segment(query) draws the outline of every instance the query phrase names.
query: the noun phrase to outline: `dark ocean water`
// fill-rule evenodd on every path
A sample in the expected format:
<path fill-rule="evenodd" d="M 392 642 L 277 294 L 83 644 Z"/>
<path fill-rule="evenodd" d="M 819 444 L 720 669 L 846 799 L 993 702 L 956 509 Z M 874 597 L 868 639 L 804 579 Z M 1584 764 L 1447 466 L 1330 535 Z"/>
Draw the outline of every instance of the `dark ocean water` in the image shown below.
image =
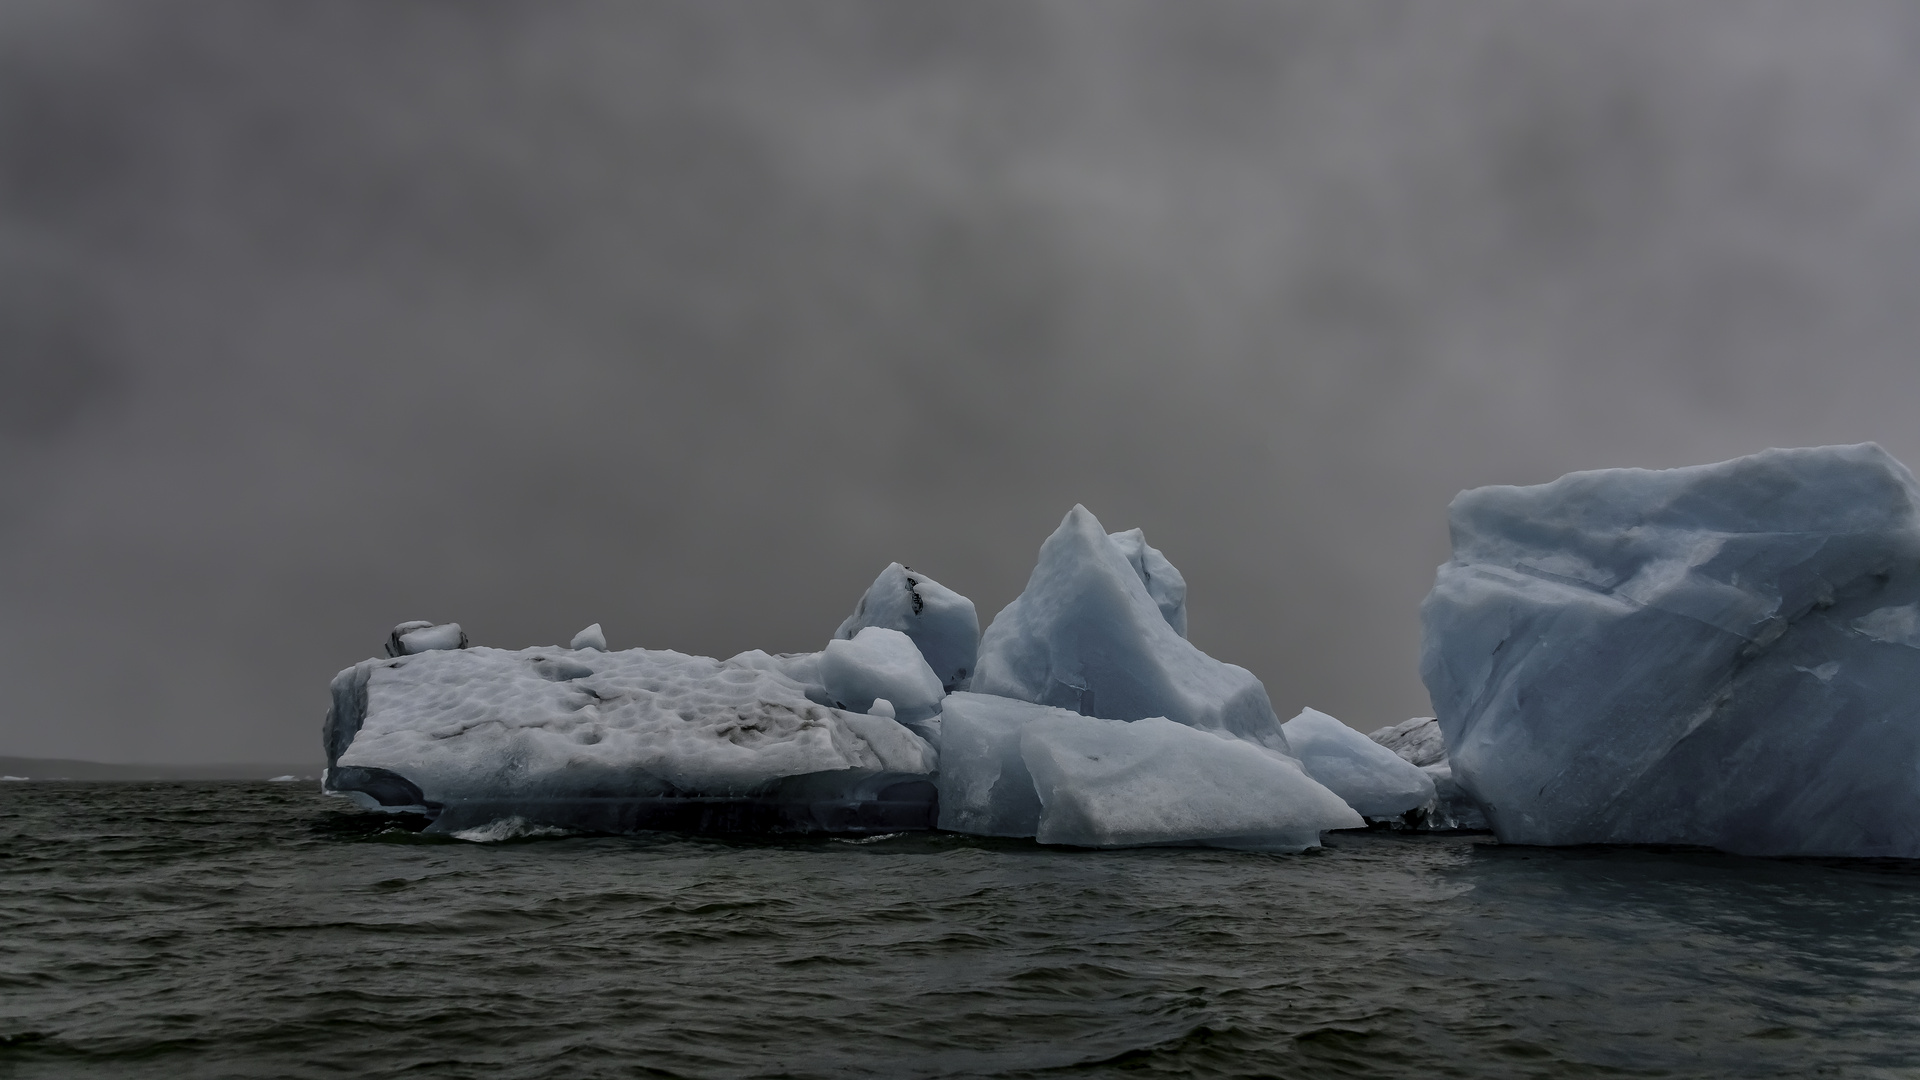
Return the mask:
<path fill-rule="evenodd" d="M 1920 872 L 1911 866 L 1765 861 L 1687 852 L 1513 849 L 1482 838 L 1336 834 L 1325 851 L 1295 857 L 1166 850 L 1087 852 L 934 835 L 755 842 L 665 836 L 534 838 L 492 843 L 422 838 L 351 813 L 300 784 L 0 784 L 0 1077 L 284 1077 L 1881 1076 L 1920 1077 Z"/>

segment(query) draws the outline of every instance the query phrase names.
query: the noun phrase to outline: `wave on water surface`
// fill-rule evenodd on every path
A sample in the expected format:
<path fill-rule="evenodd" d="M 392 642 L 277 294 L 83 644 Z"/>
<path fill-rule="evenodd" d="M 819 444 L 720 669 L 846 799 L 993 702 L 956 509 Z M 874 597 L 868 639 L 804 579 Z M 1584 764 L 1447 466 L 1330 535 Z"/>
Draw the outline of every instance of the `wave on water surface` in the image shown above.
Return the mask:
<path fill-rule="evenodd" d="M 1920 874 L 1912 864 L 1761 860 L 1678 850 L 1505 848 L 1483 837 L 1334 833 L 1322 851 L 1295 856 L 1164 849 L 1087 851 L 932 833 L 863 837 L 556 836 L 507 821 L 460 839 L 419 835 L 389 820 L 348 813 L 302 786 L 266 783 L 9 784 L 0 793 L 0 914 L 10 929 L 0 971 L 0 1076 L 553 1077 L 1532 1076 L 1600 1074 L 1686 1076 L 1908 1075 L 1920 1049 Z"/>

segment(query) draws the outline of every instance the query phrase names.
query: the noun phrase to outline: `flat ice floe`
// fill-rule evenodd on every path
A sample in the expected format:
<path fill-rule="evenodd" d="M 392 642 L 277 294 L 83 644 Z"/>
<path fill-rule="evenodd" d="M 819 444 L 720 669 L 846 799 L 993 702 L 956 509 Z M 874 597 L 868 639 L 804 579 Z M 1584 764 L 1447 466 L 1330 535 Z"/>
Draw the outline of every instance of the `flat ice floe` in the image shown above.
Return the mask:
<path fill-rule="evenodd" d="M 1530 844 L 1649 843 L 1702 845 L 1747 854 L 1920 857 L 1920 539 L 1920 488 L 1908 470 L 1875 445 L 1768 451 L 1714 465 L 1659 471 L 1620 469 L 1575 473 L 1539 487 L 1485 487 L 1460 494 L 1449 509 L 1454 551 L 1425 603 L 1422 667 L 1455 778 L 1503 840 Z"/>
<path fill-rule="evenodd" d="M 919 779 L 923 818 L 931 818 L 931 781 L 938 755 L 926 741 L 893 719 L 833 708 L 808 700 L 801 684 L 775 671 L 667 651 L 539 648 L 514 651 L 477 647 L 365 661 L 338 676 L 328 734 L 329 786 L 382 806 L 436 811 L 446 832 L 510 809 L 529 820 L 556 825 L 580 824 L 569 813 L 644 814 L 646 806 L 604 806 L 606 800 L 735 800 L 734 813 L 753 815 L 745 808 L 850 799 Z M 604 805 L 565 808 L 582 800 Z"/>

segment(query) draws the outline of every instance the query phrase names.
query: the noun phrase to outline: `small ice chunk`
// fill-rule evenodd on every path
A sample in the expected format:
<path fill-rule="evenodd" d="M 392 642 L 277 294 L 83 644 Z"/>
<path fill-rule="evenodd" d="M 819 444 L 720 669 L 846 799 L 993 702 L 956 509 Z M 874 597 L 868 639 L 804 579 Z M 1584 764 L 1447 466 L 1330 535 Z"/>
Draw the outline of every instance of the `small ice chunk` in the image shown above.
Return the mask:
<path fill-rule="evenodd" d="M 1161 552 L 1146 543 L 1143 530 L 1137 528 L 1121 532 L 1112 533 L 1108 536 L 1116 543 L 1140 577 L 1149 594 L 1171 627 L 1183 638 L 1187 636 L 1186 585 L 1183 576 Z"/>
<path fill-rule="evenodd" d="M 1026 725 L 1021 737 L 1022 754 L 1043 807 L 1035 836 L 1040 842 L 1090 847 L 1180 844 L 1295 852 L 1319 845 L 1323 830 L 1363 827 L 1364 820 L 1336 794 L 1307 775 L 1295 760 L 1246 741 L 1153 717 L 1127 722 L 1056 713 Z"/>
<path fill-rule="evenodd" d="M 1288 741 L 1308 774 L 1340 796 L 1359 813 L 1370 818 L 1392 818 L 1430 804 L 1435 796 L 1434 784 L 1428 775 L 1383 745 L 1325 713 L 1307 708 L 1284 725 Z"/>
<path fill-rule="evenodd" d="M 835 631 L 834 639 L 852 639 L 865 627 L 875 626 L 904 632 L 914 643 L 947 692 L 966 688 L 975 668 L 980 632 L 976 610 L 971 600 L 898 563 L 891 563 L 880 573 L 858 603 L 854 611 Z"/>
<path fill-rule="evenodd" d="M 607 643 L 600 623 L 595 623 L 578 632 L 571 640 L 569 648 L 574 650 L 591 649 L 601 651 L 607 651 Z"/>
<path fill-rule="evenodd" d="M 897 719 L 896 712 L 891 702 L 885 698 L 876 698 L 866 710 L 871 715 L 881 716 L 891 719 Z"/>
<path fill-rule="evenodd" d="M 835 707 L 866 713 L 877 698 L 886 698 L 899 720 L 908 723 L 928 718 L 938 711 L 944 692 L 940 681 L 908 635 L 900 631 L 876 626 L 863 627 L 853 638 L 830 640 L 820 659 L 820 676 Z"/>
<path fill-rule="evenodd" d="M 1075 506 L 1041 548 L 1038 561 L 1023 593 L 998 614 L 981 639 L 979 664 L 972 690 L 1068 709 L 1084 714 L 1126 721 L 1159 715 L 1197 728 L 1223 731 L 1286 753 L 1286 739 L 1262 684 L 1249 670 L 1210 657 L 1177 634 L 1124 550 L 1083 506 Z"/>
<path fill-rule="evenodd" d="M 1417 717 L 1369 733 L 1368 738 L 1391 750 L 1404 760 L 1418 767 L 1424 767 L 1446 760 L 1446 749 L 1442 733 L 1436 717 Z"/>
<path fill-rule="evenodd" d="M 818 704 L 831 705 L 832 701 L 822 679 L 820 667 L 821 654 L 817 652 L 770 654 L 758 649 L 740 653 L 724 661 L 725 665 L 770 672 L 781 675 L 797 686 L 808 699 Z"/>
<path fill-rule="evenodd" d="M 436 624 L 424 619 L 400 623 L 393 630 L 386 645 L 386 655 L 391 658 L 433 651 L 466 649 L 470 642 L 458 623 Z"/>
<path fill-rule="evenodd" d="M 1414 816 L 1413 827 L 1417 830 L 1486 830 L 1488 826 L 1484 815 L 1472 798 L 1453 778 L 1442 733 L 1436 717 L 1418 717 L 1371 732 L 1367 737 L 1397 754 L 1401 759 L 1422 769 L 1435 785 L 1434 803 Z"/>
<path fill-rule="evenodd" d="M 938 827 L 944 830 L 986 836 L 1034 837 L 1042 808 L 1021 751 L 1021 735 L 1030 723 L 1052 716 L 1073 717 L 1074 713 L 1014 699 L 961 691 L 945 698 L 941 717 Z"/>

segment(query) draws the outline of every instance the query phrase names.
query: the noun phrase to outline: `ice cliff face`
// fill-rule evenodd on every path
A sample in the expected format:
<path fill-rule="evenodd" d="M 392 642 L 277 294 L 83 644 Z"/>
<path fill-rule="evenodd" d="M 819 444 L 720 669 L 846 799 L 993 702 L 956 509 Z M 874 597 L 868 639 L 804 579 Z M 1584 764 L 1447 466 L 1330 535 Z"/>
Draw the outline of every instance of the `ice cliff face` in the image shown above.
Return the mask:
<path fill-rule="evenodd" d="M 1920 857 L 1920 487 L 1902 464 L 1870 445 L 1766 452 L 1715 465 L 1660 471 L 1624 469 L 1576 473 L 1539 487 L 1488 487 L 1461 493 L 1450 509 L 1454 553 L 1424 604 L 1422 669 L 1448 749 L 1452 773 L 1504 841 L 1535 844 L 1615 842 L 1699 844 L 1742 853 Z"/>

